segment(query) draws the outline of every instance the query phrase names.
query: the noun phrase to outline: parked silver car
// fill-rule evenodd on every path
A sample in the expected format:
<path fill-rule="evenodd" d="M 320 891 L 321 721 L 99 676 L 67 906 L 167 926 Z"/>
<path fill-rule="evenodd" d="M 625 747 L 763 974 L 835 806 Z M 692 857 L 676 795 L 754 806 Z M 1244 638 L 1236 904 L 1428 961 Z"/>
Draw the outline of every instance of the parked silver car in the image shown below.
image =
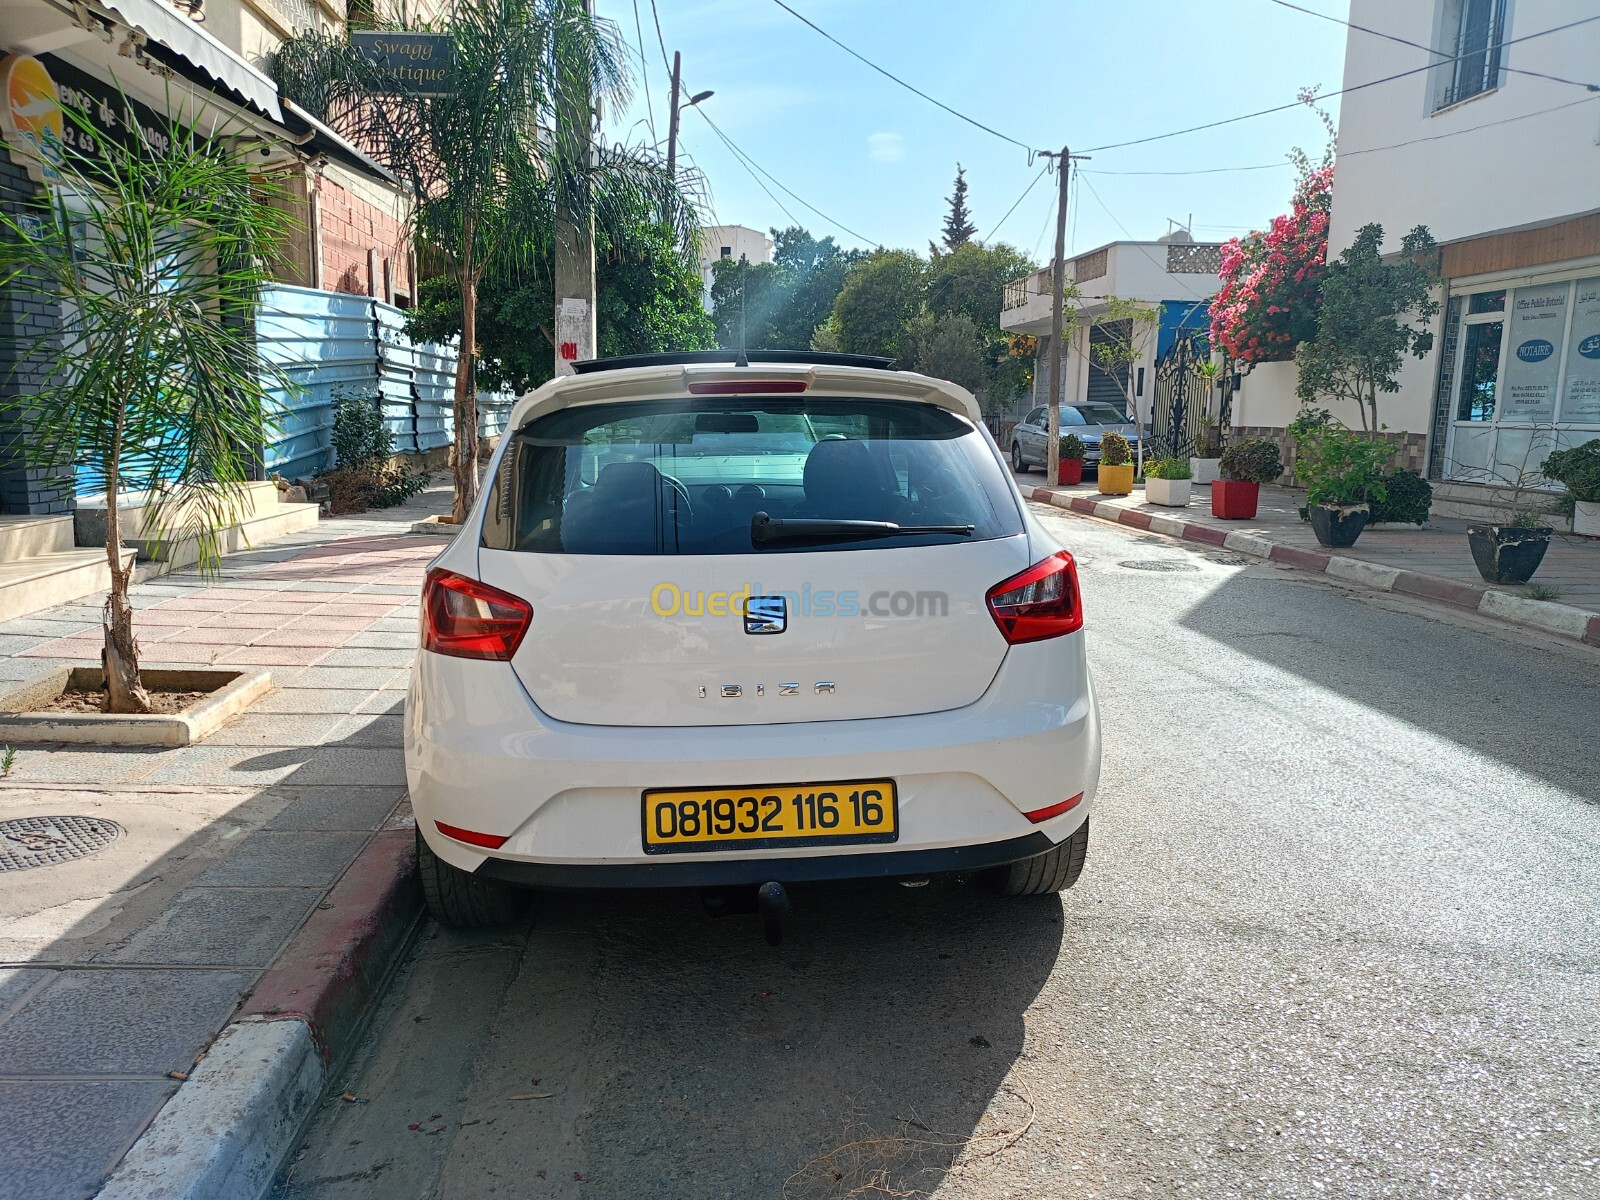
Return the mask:
<path fill-rule="evenodd" d="M 1098 469 L 1101 437 L 1110 431 L 1126 436 L 1136 456 L 1138 448 L 1137 428 L 1121 407 L 1106 402 L 1081 402 L 1062 405 L 1060 409 L 1060 433 L 1074 433 L 1085 445 L 1085 469 Z M 1048 431 L 1046 406 L 1040 405 L 1031 410 L 1013 430 L 1010 453 L 1013 469 L 1020 473 L 1036 465 L 1045 466 Z"/>

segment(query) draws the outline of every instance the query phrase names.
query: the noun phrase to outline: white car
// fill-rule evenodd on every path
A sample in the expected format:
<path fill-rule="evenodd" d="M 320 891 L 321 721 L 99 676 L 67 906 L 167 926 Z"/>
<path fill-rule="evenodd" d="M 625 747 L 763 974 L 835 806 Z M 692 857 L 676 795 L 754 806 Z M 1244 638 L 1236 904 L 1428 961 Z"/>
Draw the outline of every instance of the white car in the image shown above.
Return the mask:
<path fill-rule="evenodd" d="M 1045 894 L 1072 886 L 1083 866 L 1102 749 L 1074 560 L 1029 514 L 970 393 L 952 384 L 853 356 L 751 351 L 648 356 L 586 362 L 517 403 L 468 523 L 432 565 L 424 588 L 422 634 L 406 703 L 405 750 L 422 877 L 431 914 L 448 925 L 486 925 L 514 917 L 524 888 L 760 888 L 765 910 L 777 913 L 787 883 L 867 877 L 913 880 L 940 873 L 981 874 L 1005 895 Z"/>

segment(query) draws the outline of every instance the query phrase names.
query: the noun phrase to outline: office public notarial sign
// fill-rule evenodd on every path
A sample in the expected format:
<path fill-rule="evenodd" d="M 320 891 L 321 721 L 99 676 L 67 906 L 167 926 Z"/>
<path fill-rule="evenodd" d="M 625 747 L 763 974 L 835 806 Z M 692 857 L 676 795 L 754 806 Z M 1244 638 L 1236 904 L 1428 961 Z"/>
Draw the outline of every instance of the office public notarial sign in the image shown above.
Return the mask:
<path fill-rule="evenodd" d="M 349 34 L 351 45 L 375 74 L 379 90 L 387 93 L 420 96 L 443 96 L 455 94 L 450 79 L 453 62 L 453 39 L 447 34 L 407 32 L 360 31 Z"/>

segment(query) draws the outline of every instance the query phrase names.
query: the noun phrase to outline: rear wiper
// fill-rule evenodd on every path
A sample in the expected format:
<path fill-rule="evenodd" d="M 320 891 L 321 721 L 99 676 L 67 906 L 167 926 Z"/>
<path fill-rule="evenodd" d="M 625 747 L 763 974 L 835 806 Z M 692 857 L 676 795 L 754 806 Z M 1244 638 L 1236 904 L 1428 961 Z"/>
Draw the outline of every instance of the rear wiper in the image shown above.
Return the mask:
<path fill-rule="evenodd" d="M 829 519 L 775 519 L 765 512 L 756 512 L 751 523 L 751 539 L 755 543 L 802 540 L 829 540 L 890 538 L 905 535 L 947 535 L 970 536 L 975 532 L 975 525 L 927 525 L 905 526 L 889 521 Z"/>

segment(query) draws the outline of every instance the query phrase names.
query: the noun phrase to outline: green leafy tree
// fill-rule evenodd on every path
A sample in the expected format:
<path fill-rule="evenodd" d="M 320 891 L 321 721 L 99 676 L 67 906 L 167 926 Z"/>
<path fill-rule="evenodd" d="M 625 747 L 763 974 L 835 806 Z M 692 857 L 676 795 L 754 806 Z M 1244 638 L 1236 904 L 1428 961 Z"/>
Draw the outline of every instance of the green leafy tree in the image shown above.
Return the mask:
<path fill-rule="evenodd" d="M 622 41 L 613 24 L 589 16 L 581 0 L 462 0 L 436 22 L 412 22 L 413 27 L 448 35 L 453 42 L 452 95 L 433 97 L 386 94 L 345 40 L 301 34 L 281 46 L 273 60 L 274 77 L 285 94 L 306 104 L 374 154 L 406 182 L 414 199 L 411 220 L 414 231 L 460 294 L 460 349 L 455 386 L 453 464 L 456 521 L 463 521 L 476 495 L 478 287 L 489 271 L 526 265 L 555 227 L 556 213 L 576 222 L 606 223 L 596 209 L 608 202 L 632 212 L 642 205 L 689 244 L 695 222 L 686 195 L 653 156 L 607 147 L 590 153 L 588 98 L 621 108 L 632 88 Z"/>
<path fill-rule="evenodd" d="M 782 230 L 774 230 L 774 263 L 782 277 L 780 301 L 771 321 L 772 348 L 809 349 L 817 327 L 827 321 L 852 265 L 865 257 L 863 252 L 841 250 L 830 235 L 817 240 L 801 227 L 791 226 Z"/>
<path fill-rule="evenodd" d="M 153 704 L 141 677 L 129 595 L 132 567 L 123 547 L 122 508 L 126 492 L 144 492 L 144 527 L 160 543 L 193 542 L 203 571 L 215 568 L 220 530 L 239 521 L 266 423 L 266 385 L 286 382 L 258 356 L 251 321 L 269 262 L 287 230 L 287 218 L 271 202 L 282 197 L 230 150 L 232 130 L 220 127 L 213 112 L 157 118 L 155 129 L 132 127 L 121 138 L 103 137 L 84 116 L 69 110 L 65 120 L 94 155 L 68 154 L 45 208 L 20 219 L 0 210 L 0 286 L 56 297 L 70 315 L 55 343 L 30 346 L 23 396 L 7 403 L 30 430 L 29 459 L 43 468 L 89 468 L 104 482 L 106 505 L 105 547 L 111 582 L 103 614 L 106 709 L 118 713 L 149 713 Z"/>
<path fill-rule="evenodd" d="M 966 314 L 955 313 L 939 316 L 924 314 L 911 322 L 906 332 L 904 345 L 908 366 L 921 373 L 956 383 L 972 392 L 982 401 L 986 401 L 993 374 L 987 339 Z"/>
<path fill-rule="evenodd" d="M 964 177 L 964 170 L 958 162 L 953 194 L 946 199 L 950 207 L 943 224 L 943 240 L 946 250 L 954 252 L 969 244 L 977 232 L 977 227 L 972 221 L 967 202 L 968 186 Z"/>
<path fill-rule="evenodd" d="M 928 267 L 914 252 L 879 250 L 857 264 L 850 272 L 837 299 L 824 337 L 842 352 L 903 357 L 908 349 L 906 338 L 908 326 L 923 308 Z"/>
<path fill-rule="evenodd" d="M 775 318 L 782 306 L 784 289 L 782 273 L 775 263 L 751 263 L 742 257 L 738 260 L 724 258 L 713 264 L 712 313 L 717 344 L 723 348 L 762 349 L 790 348 L 780 342 Z"/>
<path fill-rule="evenodd" d="M 1417 226 L 1403 237 L 1397 259 L 1386 262 L 1382 254 L 1383 226 L 1370 223 L 1359 230 L 1354 241 L 1329 268 L 1323 281 L 1316 337 L 1299 345 L 1296 356 L 1299 367 L 1298 396 L 1306 408 L 1323 399 L 1355 403 L 1364 433 L 1375 436 L 1382 430 L 1378 407 L 1378 395 L 1399 392 L 1398 375 L 1407 354 L 1420 359 L 1430 351 L 1434 338 L 1429 326 L 1441 307 L 1433 292 L 1439 280 L 1436 243 L 1425 226 Z"/>

